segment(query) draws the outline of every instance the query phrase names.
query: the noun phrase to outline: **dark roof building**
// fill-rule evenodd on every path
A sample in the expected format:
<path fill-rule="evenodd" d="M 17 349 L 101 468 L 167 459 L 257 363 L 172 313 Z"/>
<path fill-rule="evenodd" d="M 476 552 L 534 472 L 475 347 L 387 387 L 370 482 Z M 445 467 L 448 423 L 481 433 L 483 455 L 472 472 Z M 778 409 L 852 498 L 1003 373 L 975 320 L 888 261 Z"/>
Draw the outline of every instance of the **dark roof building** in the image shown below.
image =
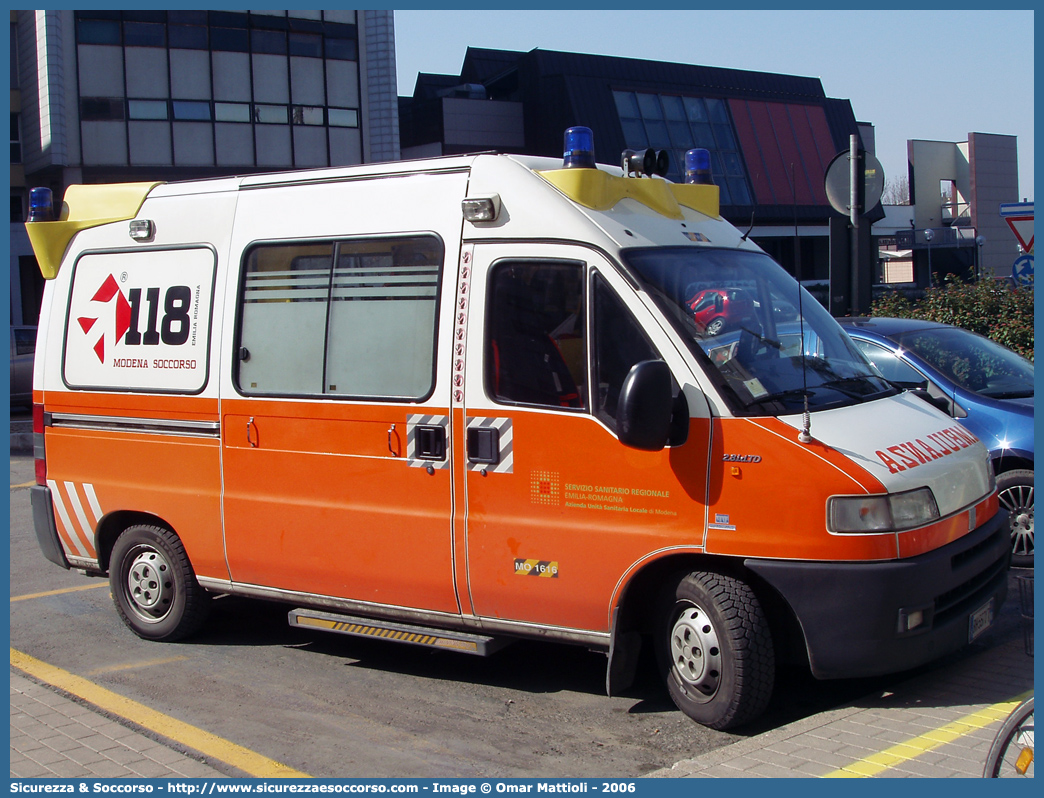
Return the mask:
<path fill-rule="evenodd" d="M 848 149 L 851 134 L 861 134 L 864 148 L 873 152 L 872 126 L 858 124 L 849 101 L 827 97 L 818 78 L 542 50 L 521 52 L 468 48 L 459 76 L 419 74 L 413 97 L 399 97 L 400 137 L 403 158 L 491 150 L 553 156 L 561 154 L 564 129 L 581 124 L 594 130 L 597 161 L 618 164 L 623 149 L 666 149 L 670 157 L 669 179 L 680 181 L 684 151 L 696 146 L 711 150 L 714 180 L 720 186 L 722 215 L 744 229 L 754 223 L 752 236 L 788 269 L 806 279 L 826 277 L 828 269 L 828 218 L 840 215 L 830 207 L 824 188 L 824 173 L 835 155 Z"/>
<path fill-rule="evenodd" d="M 29 187 L 49 186 L 59 198 L 70 184 L 191 179 L 243 173 L 397 160 L 399 156 L 393 15 L 390 10 L 306 10 L 198 11 L 139 9 L 61 9 L 10 11 L 11 107 L 11 318 L 15 323 L 36 324 L 43 282 L 24 227 Z"/>

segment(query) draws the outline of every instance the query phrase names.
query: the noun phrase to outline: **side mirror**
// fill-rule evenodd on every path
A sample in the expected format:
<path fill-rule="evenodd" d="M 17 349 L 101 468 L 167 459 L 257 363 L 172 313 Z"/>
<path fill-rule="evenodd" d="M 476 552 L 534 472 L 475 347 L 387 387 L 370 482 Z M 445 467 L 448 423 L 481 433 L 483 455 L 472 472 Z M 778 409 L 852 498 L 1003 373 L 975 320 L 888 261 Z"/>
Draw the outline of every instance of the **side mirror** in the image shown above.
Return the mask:
<path fill-rule="evenodd" d="M 661 360 L 647 360 L 636 364 L 632 367 L 622 384 L 617 407 L 617 432 L 622 443 L 632 448 L 649 451 L 658 451 L 664 448 L 670 437 L 673 411 L 672 378 L 668 365 Z"/>

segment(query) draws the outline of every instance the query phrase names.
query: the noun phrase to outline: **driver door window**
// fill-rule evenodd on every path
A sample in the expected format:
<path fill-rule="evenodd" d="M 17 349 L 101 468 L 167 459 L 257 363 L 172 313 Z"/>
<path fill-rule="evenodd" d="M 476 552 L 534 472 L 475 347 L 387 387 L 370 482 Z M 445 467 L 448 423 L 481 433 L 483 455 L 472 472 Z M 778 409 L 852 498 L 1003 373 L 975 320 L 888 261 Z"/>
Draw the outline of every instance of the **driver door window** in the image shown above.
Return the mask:
<path fill-rule="evenodd" d="M 584 264 L 578 262 L 524 261 L 506 261 L 494 266 L 490 278 L 487 326 L 485 379 L 488 395 L 498 402 L 582 410 L 586 405 L 586 378 L 583 312 L 583 282 Z"/>

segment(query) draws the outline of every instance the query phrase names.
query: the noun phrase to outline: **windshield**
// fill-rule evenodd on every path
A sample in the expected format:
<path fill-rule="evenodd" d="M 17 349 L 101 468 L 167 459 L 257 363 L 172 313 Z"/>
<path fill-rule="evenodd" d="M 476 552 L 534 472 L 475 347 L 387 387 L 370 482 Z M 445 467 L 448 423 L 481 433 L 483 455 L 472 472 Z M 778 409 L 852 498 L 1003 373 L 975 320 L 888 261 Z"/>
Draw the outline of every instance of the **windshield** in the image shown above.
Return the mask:
<path fill-rule="evenodd" d="M 766 254 L 750 251 L 680 247 L 627 250 L 624 258 L 718 386 L 734 413 L 745 415 L 784 415 L 803 411 L 807 397 L 809 410 L 849 405 L 897 392 L 864 357 L 826 310 Z"/>
<path fill-rule="evenodd" d="M 959 328 L 936 328 L 893 336 L 903 348 L 913 352 L 965 389 L 996 399 L 1024 398 L 1034 396 L 1034 371 L 1033 364 L 1005 347 L 989 339 Z"/>

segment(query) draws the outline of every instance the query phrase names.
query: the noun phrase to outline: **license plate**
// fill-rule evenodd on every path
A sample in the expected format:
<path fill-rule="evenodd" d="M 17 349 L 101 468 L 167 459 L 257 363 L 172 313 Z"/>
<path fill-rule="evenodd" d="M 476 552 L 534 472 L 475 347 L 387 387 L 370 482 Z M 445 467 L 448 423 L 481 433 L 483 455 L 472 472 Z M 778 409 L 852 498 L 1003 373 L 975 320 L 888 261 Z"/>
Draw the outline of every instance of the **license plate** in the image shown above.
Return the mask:
<path fill-rule="evenodd" d="M 969 642 L 973 641 L 984 632 L 992 625 L 994 617 L 993 606 L 993 599 L 990 599 L 987 603 L 976 610 L 972 613 L 969 619 Z"/>

